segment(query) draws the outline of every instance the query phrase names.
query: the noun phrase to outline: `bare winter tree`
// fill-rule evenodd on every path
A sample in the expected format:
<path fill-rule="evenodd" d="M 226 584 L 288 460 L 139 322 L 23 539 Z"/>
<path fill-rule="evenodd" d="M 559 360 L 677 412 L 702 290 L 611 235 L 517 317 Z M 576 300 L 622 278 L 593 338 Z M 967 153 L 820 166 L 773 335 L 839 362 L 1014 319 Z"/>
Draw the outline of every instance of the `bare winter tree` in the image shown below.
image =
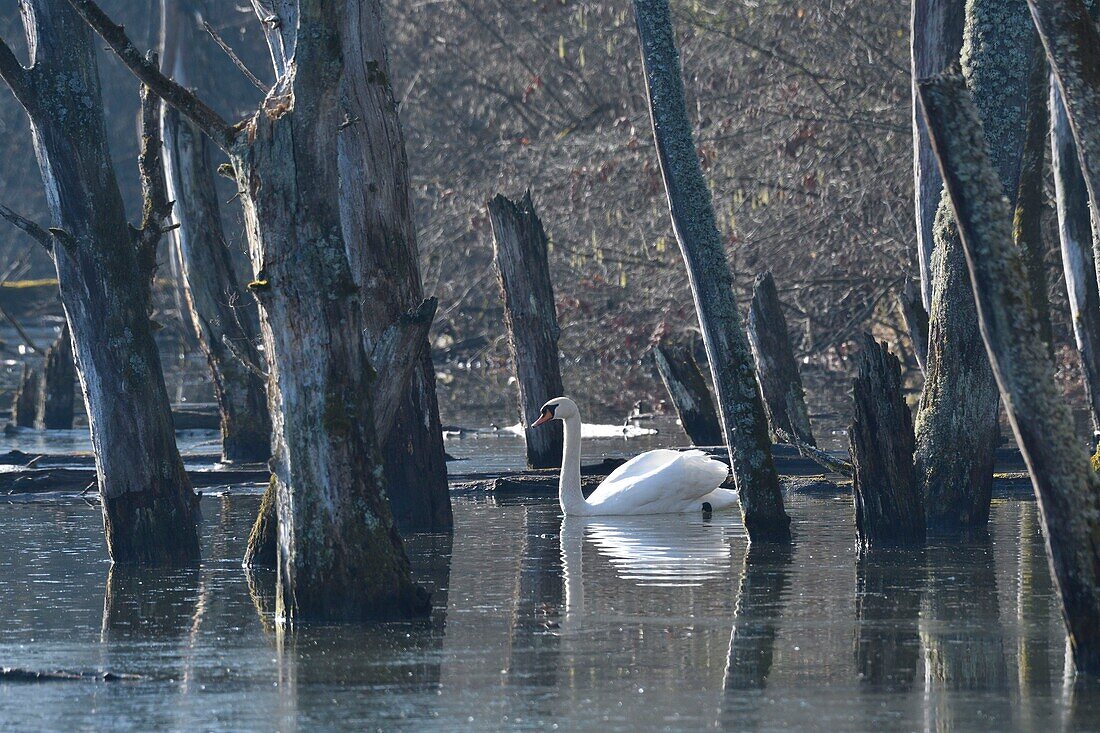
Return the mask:
<path fill-rule="evenodd" d="M 177 225 L 174 242 L 183 280 L 187 308 L 200 345 L 207 358 L 219 407 L 222 438 L 222 458 L 227 461 L 265 461 L 269 457 L 271 428 L 260 355 L 256 347 L 258 330 L 248 306 L 253 300 L 236 274 L 222 227 L 209 142 L 196 125 L 173 108 L 166 106 L 163 122 L 164 164 Z M 201 18 L 192 0 L 161 0 L 163 68 L 181 84 L 190 85 L 207 71 L 209 62 L 203 49 L 211 43 L 198 35 Z"/>
<path fill-rule="evenodd" d="M 390 510 L 373 416 L 375 391 L 364 313 L 373 291 L 361 279 L 368 240 L 348 234 L 341 199 L 348 188 L 371 186 L 369 179 L 342 180 L 349 138 L 360 135 L 363 121 L 344 106 L 349 76 L 360 79 L 369 95 L 361 111 L 379 114 L 374 105 L 394 104 L 388 79 L 379 65 L 360 55 L 364 3 L 341 0 L 300 0 L 260 9 L 274 53 L 277 81 L 253 116 L 233 126 L 142 57 L 129 39 L 91 0 L 70 1 L 138 78 L 189 117 L 229 156 L 244 210 L 254 274 L 250 287 L 260 303 L 261 325 L 270 376 L 270 406 L 273 424 L 273 468 L 279 527 L 279 577 L 276 613 L 288 622 L 356 620 L 417 615 L 429 610 L 425 593 L 411 581 L 407 558 Z M 358 141 L 366 152 L 377 138 Z M 417 349 L 402 360 L 419 358 Z M 394 155 L 387 147 L 379 156 Z"/>
<path fill-rule="evenodd" d="M 989 362 L 981 343 L 978 322 L 961 243 L 945 198 L 940 204 L 935 230 L 936 246 L 933 262 L 933 286 L 926 382 L 916 418 L 916 471 L 926 497 L 928 526 L 965 530 L 986 525 L 989 514 L 999 398 Z M 1027 89 L 1035 40 L 1025 0 L 971 0 L 967 3 L 962 56 L 962 71 L 971 88 L 983 120 L 1005 196 L 1016 201 L 1026 123 Z"/>
<path fill-rule="evenodd" d="M 65 0 L 28 0 L 21 5 L 31 61 L 29 69 L 22 66 L 8 46 L 0 41 L 0 74 L 29 115 L 53 224 L 50 235 L 40 234 L 54 259 L 86 404 L 95 455 L 108 549 L 116 563 L 175 564 L 195 562 L 200 555 L 196 524 L 197 498 L 192 490 L 177 449 L 168 396 L 149 318 L 156 247 L 170 209 L 159 168 L 160 144 L 155 106 L 150 99 L 143 114 L 144 132 L 141 164 L 146 198 L 142 227 L 136 230 L 128 225 L 108 149 L 95 52 L 91 33 Z"/>
<path fill-rule="evenodd" d="M 743 519 L 751 540 L 790 541 L 789 523 L 772 455 L 769 428 L 748 342 L 734 296 L 732 275 L 715 219 L 710 192 L 701 170 L 686 109 L 680 64 L 667 0 L 634 0 L 635 18 L 640 42 L 655 143 L 674 230 L 685 262 L 708 357 Z"/>

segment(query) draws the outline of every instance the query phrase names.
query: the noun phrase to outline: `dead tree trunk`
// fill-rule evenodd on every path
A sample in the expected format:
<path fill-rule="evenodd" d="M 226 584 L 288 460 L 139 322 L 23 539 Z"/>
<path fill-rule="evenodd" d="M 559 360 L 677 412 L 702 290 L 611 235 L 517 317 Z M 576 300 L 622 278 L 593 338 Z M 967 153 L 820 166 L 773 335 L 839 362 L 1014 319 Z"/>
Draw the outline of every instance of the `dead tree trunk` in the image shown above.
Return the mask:
<path fill-rule="evenodd" d="M 651 351 L 658 373 L 667 390 L 682 427 L 694 446 L 715 446 L 724 444 L 721 426 L 708 385 L 694 357 L 691 343 L 661 333 Z"/>
<path fill-rule="evenodd" d="M 934 248 L 934 223 L 942 192 L 942 182 L 929 142 L 927 130 L 918 110 L 916 81 L 943 71 L 958 60 L 962 46 L 965 0 L 912 0 L 911 33 L 912 122 L 914 153 L 914 178 L 917 248 L 920 277 L 920 299 L 918 303 L 925 312 L 924 321 L 931 310 L 933 279 L 931 264 Z M 925 344 L 916 348 L 922 369 L 927 348 Z"/>
<path fill-rule="evenodd" d="M 923 498 L 913 473 L 913 455 L 915 439 L 910 411 L 903 398 L 900 362 L 889 351 L 885 343 L 879 344 L 868 334 L 864 334 L 857 375 L 853 381 L 854 417 L 849 431 L 851 456 L 854 469 L 853 492 L 858 543 L 863 547 L 919 545 L 925 541 L 925 516 Z"/>
<path fill-rule="evenodd" d="M 914 354 L 922 373 L 926 371 L 929 327 L 928 313 L 922 304 L 920 290 L 912 280 L 907 279 L 904 287 L 899 296 L 899 303 L 903 318 L 913 346 Z"/>
<path fill-rule="evenodd" d="M 66 323 L 62 328 L 57 340 L 47 351 L 39 400 L 37 422 L 42 429 L 71 429 L 73 425 L 76 375 L 70 334 Z"/>
<path fill-rule="evenodd" d="M 342 228 L 347 241 L 361 243 L 350 251 L 352 275 L 363 294 L 360 304 L 368 356 L 391 329 L 424 300 L 404 138 L 391 82 L 381 0 L 356 0 L 342 5 L 346 32 L 341 34 L 344 68 L 339 91 L 342 106 L 338 150 L 339 200 Z M 451 529 L 452 521 L 444 447 L 436 393 L 435 373 L 426 332 L 414 351 L 401 354 L 400 360 L 411 360 L 415 365 L 407 381 L 395 422 L 388 432 L 380 434 L 389 498 L 401 527 L 436 531 Z M 292 1 L 254 0 L 254 5 L 272 6 L 278 11 L 265 14 L 279 19 L 279 34 L 288 39 L 288 29 L 294 27 Z M 283 49 L 285 63 L 289 63 L 296 46 L 281 42 L 274 47 Z M 390 374 L 375 367 L 385 381 Z"/>
<path fill-rule="evenodd" d="M 933 275 L 934 281 L 926 380 L 916 418 L 916 475 L 925 495 L 928 526 L 964 532 L 987 526 L 992 491 L 993 453 L 997 436 L 998 394 L 989 361 L 981 345 L 977 315 L 958 233 L 945 200 L 937 216 Z M 982 115 L 1004 195 L 1014 203 L 1018 190 L 1022 149 L 1026 126 L 1026 101 L 1034 38 L 1024 0 L 969 0 L 966 5 L 962 66 Z"/>
<path fill-rule="evenodd" d="M 555 421 L 549 430 L 529 428 L 529 422 L 535 418 L 546 401 L 564 394 L 559 362 L 558 339 L 560 331 L 557 321 L 548 261 L 548 240 L 528 190 L 521 201 L 515 203 L 500 194 L 486 204 L 492 228 L 494 256 L 509 338 L 509 346 L 520 393 L 519 410 L 521 423 L 525 428 L 527 463 L 530 468 L 548 468 L 561 466 L 563 433 L 560 422 Z"/>
<path fill-rule="evenodd" d="M 998 178 L 987 152 L 978 113 L 960 77 L 950 76 L 921 83 L 921 100 L 961 235 L 982 327 L 981 331 L 1017 442 L 1028 466 L 1041 514 L 1053 574 L 1056 578 L 1076 668 L 1084 673 L 1100 673 L 1100 484 L 1074 434 L 1072 416 L 1054 379 L 1054 363 L 1040 336 L 1037 313 L 1028 288 L 1020 286 L 1027 273 L 1022 254 L 1012 242 L 1011 213 L 998 189 Z M 1057 35 L 1053 48 L 1063 53 L 1068 47 Z M 1044 12 L 1036 15 L 1043 20 L 1052 17 Z M 1086 14 L 1079 17 L 1091 24 Z"/>
<path fill-rule="evenodd" d="M 33 428 L 38 409 L 38 400 L 41 379 L 39 371 L 25 362 L 22 365 L 20 383 L 13 399 L 11 415 L 11 422 L 18 427 Z"/>
<path fill-rule="evenodd" d="M 177 450 L 168 397 L 149 320 L 152 278 L 156 246 L 170 206 L 156 180 L 160 143 L 158 130 L 144 127 L 142 166 L 147 202 L 141 231 L 128 226 L 107 145 L 95 50 L 90 31 L 64 0 L 29 0 L 21 5 L 33 66 L 24 69 L 6 45 L 0 43 L 0 73 L 29 115 L 54 226 L 51 247 L 84 392 L 100 487 L 108 549 L 113 560 L 120 563 L 166 564 L 192 563 L 200 557 L 196 520 L 197 501 Z M 148 103 L 142 121 L 157 121 Z"/>
<path fill-rule="evenodd" d="M 223 459 L 229 461 L 262 462 L 270 456 L 271 429 L 263 374 L 259 370 L 263 360 L 256 348 L 258 336 L 253 314 L 254 302 L 236 273 L 223 231 L 209 144 L 196 125 L 171 107 L 164 112 L 165 171 L 174 205 L 173 217 L 178 226 L 173 238 L 182 272 L 187 309 L 199 343 L 207 358 L 219 408 Z M 187 12 L 185 0 L 162 0 L 164 67 L 180 84 L 192 85 L 192 68 L 203 69 L 204 59 L 188 60 L 189 55 L 199 55 L 210 42 L 195 31 L 201 20 L 196 12 Z"/>
<path fill-rule="evenodd" d="M 1052 77 L 1050 91 L 1052 164 L 1059 229 L 1061 257 L 1076 345 L 1079 354 L 1094 432 L 1100 432 L 1100 298 L 1094 261 L 1094 247 L 1088 193 L 1078 160 L 1076 146 L 1057 83 Z"/>
<path fill-rule="evenodd" d="M 712 207 L 710 193 L 700 168 L 686 107 L 678 54 L 667 0 L 634 0 L 633 6 L 640 43 L 653 132 L 673 226 L 684 259 L 705 344 L 745 526 L 751 540 L 789 542 L 790 525 L 773 460 L 767 419 L 752 363 L 752 358 L 733 293 L 732 276 Z"/>
<path fill-rule="evenodd" d="M 815 446 L 798 365 L 791 345 L 786 321 L 770 271 L 756 277 L 747 322 L 748 338 L 756 364 L 756 370 L 772 432 L 777 435 L 776 427 L 797 437 L 801 442 Z"/>
<path fill-rule="evenodd" d="M 369 242 L 347 236 L 342 217 L 340 167 L 344 138 L 354 134 L 339 103 L 345 76 L 358 61 L 345 47 L 356 40 L 360 3 L 343 0 L 300 0 L 278 6 L 296 16 L 267 24 L 290 50 L 273 88 L 253 117 L 231 127 L 193 94 L 164 76 L 90 0 L 69 0 L 131 70 L 163 98 L 193 119 L 229 156 L 244 209 L 255 277 L 249 286 L 260 303 L 262 331 L 270 376 L 270 407 L 274 425 L 272 467 L 276 486 L 279 546 L 277 616 L 289 623 L 359 620 L 420 615 L 431 609 L 425 592 L 412 582 L 403 544 L 393 523 L 373 420 L 373 375 L 364 338 L 363 299 L 368 297 L 356 276 L 355 261 Z M 375 73 L 370 83 L 389 87 L 384 77 Z"/>

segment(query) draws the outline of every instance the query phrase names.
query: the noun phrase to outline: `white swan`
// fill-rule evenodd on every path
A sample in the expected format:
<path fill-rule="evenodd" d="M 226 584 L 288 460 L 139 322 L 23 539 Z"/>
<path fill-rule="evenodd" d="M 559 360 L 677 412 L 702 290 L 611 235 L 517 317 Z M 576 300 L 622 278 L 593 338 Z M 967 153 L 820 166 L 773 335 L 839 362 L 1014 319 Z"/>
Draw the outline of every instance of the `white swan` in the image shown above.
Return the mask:
<path fill-rule="evenodd" d="M 547 401 L 532 428 L 556 419 L 564 421 L 564 448 L 559 485 L 559 502 L 565 516 L 632 515 L 699 512 L 707 502 L 714 512 L 737 505 L 736 491 L 718 488 L 728 475 L 727 467 L 698 450 L 680 451 L 662 449 L 646 452 L 617 467 L 586 500 L 581 489 L 581 422 L 577 405 L 566 396 Z"/>

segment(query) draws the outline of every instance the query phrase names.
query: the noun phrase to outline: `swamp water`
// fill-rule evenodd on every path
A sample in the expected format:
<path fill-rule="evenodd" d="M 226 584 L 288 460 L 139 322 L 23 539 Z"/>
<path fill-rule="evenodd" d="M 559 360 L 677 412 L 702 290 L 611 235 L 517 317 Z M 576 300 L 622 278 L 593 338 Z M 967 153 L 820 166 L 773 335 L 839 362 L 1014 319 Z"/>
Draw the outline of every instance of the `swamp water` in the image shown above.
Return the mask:
<path fill-rule="evenodd" d="M 204 563 L 197 570 L 166 572 L 112 570 L 105 555 L 99 509 L 76 499 L 0 504 L 0 667 L 139 675 L 131 681 L 0 682 L 0 731 L 51 730 L 167 731 L 486 730 L 636 731 L 655 730 L 1100 730 L 1100 691 L 1065 675 L 1065 637 L 1046 565 L 1035 502 L 1014 498 L 995 499 L 990 539 L 960 546 L 933 542 L 926 551 L 856 556 L 850 497 L 789 496 L 797 541 L 789 553 L 756 548 L 747 557 L 745 533 L 736 514 L 562 521 L 554 497 L 455 495 L 455 535 L 410 535 L 408 549 L 417 578 L 432 590 L 436 608 L 430 621 L 359 628 L 316 628 L 281 637 L 272 626 L 273 574 L 248 575 L 239 563 L 259 499 L 257 490 L 234 490 L 202 499 Z M 454 473 L 515 467 L 523 443 L 516 437 L 449 440 Z M 663 435 L 629 441 L 589 440 L 589 456 L 632 453 L 671 441 Z M 23 434 L 17 447 L 62 452 L 78 447 L 78 437 L 56 445 L 36 434 Z"/>

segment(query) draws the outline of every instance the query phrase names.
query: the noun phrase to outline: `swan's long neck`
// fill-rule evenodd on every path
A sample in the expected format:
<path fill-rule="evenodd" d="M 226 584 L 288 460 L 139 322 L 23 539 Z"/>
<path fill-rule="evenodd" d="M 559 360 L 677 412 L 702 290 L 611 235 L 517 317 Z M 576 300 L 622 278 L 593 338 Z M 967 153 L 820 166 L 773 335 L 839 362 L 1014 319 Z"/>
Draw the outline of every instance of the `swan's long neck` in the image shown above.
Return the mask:
<path fill-rule="evenodd" d="M 564 515 L 575 515 L 584 514 L 587 504 L 581 489 L 581 421 L 578 415 L 564 419 L 564 445 L 559 484 L 559 502 Z"/>

